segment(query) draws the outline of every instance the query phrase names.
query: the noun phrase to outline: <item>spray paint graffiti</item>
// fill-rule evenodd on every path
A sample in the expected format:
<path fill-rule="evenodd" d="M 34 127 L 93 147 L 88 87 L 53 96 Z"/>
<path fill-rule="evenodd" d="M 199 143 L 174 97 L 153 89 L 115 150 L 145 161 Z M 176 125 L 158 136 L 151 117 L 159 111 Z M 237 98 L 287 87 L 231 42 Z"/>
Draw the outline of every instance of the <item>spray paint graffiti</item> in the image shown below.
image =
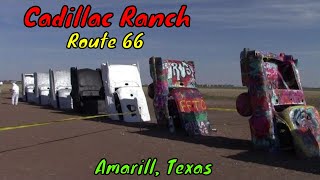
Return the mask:
<path fill-rule="evenodd" d="M 197 98 L 193 99 L 186 99 L 178 100 L 178 103 L 180 111 L 183 112 L 187 113 L 192 112 L 198 112 L 205 111 L 207 108 L 205 103 L 203 99 Z"/>
<path fill-rule="evenodd" d="M 158 124 L 161 125 L 168 126 L 168 122 L 171 117 L 174 119 L 175 125 L 180 126 L 190 135 L 208 135 L 209 131 L 209 122 L 207 119 L 207 106 L 201 94 L 196 87 L 195 72 L 194 64 L 192 61 L 164 60 L 161 58 L 153 57 L 149 59 L 150 69 L 150 74 L 153 79 L 153 83 L 149 87 L 149 91 L 151 91 L 156 116 Z"/>
<path fill-rule="evenodd" d="M 292 141 L 299 154 L 308 157 L 320 155 L 319 150 L 320 138 L 319 134 L 320 129 L 319 125 L 320 119 L 317 111 L 314 107 L 306 105 L 304 93 L 301 87 L 301 82 L 297 66 L 298 60 L 294 59 L 291 55 L 286 55 L 283 53 L 276 55 L 272 53 L 245 49 L 241 54 L 241 73 L 243 85 L 248 88 L 248 92 L 240 95 L 237 100 L 237 109 L 239 114 L 245 116 L 251 116 L 249 121 L 252 137 L 252 141 L 256 148 L 269 149 L 279 147 L 278 140 L 280 130 L 276 128 L 280 122 L 285 124 L 293 137 Z M 305 131 L 307 128 L 311 132 L 307 135 Z M 310 141 L 310 137 L 314 139 L 314 141 Z"/>
<path fill-rule="evenodd" d="M 198 89 L 194 88 L 175 88 L 170 91 L 170 97 L 175 100 L 179 112 L 179 116 L 182 120 L 184 125 L 185 130 L 190 134 L 195 135 L 204 135 L 208 134 L 208 130 L 209 122 L 207 119 L 207 107 L 205 102 L 201 94 Z"/>
<path fill-rule="evenodd" d="M 166 73 L 167 71 L 167 76 L 168 82 L 170 87 L 191 87 L 195 88 L 196 86 L 194 63 L 191 61 L 188 62 L 175 60 L 165 60 L 163 65 L 163 69 Z"/>
<path fill-rule="evenodd" d="M 171 81 L 172 86 L 195 87 L 195 77 L 194 66 L 193 62 L 188 62 L 172 60 L 167 60 L 164 64 L 163 68 L 168 70 L 168 80 Z"/>
<path fill-rule="evenodd" d="M 319 115 L 316 112 L 314 108 L 302 108 L 300 109 L 293 109 L 290 113 L 290 117 L 294 123 L 294 126 L 295 124 L 296 128 L 300 128 L 303 131 L 307 131 L 309 128 L 313 133 L 318 134 L 318 132 L 314 130 L 317 129 L 319 126 L 318 122 L 315 120 L 317 119 Z"/>
<path fill-rule="evenodd" d="M 305 156 L 310 157 L 319 156 L 320 154 L 319 150 L 320 140 L 320 126 L 319 119 L 320 119 L 318 111 L 312 106 L 293 106 L 287 109 L 286 112 L 287 116 L 284 116 L 286 120 L 292 122 L 290 126 L 290 130 L 292 131 L 292 134 L 297 151 L 304 155 Z"/>

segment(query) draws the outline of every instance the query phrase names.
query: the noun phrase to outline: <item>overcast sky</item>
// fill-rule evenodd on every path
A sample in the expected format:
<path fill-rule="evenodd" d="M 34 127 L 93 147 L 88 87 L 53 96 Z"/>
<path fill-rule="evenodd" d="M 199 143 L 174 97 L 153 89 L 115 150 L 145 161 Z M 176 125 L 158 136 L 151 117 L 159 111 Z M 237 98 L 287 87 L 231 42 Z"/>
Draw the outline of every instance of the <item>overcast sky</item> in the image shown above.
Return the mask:
<path fill-rule="evenodd" d="M 31 1 L 3 0 L 0 9 L 0 30 L 1 34 L 0 49 L 0 79 L 20 79 L 21 73 L 38 72 L 47 72 L 49 68 L 58 69 L 68 69 L 72 66 L 95 68 L 99 67 L 102 62 L 118 63 L 123 64 L 139 62 L 143 83 L 152 81 L 149 74 L 148 59 L 152 56 L 160 56 L 164 58 L 195 60 L 196 74 L 199 83 L 222 84 L 228 84 L 241 85 L 239 54 L 244 47 L 278 53 L 283 52 L 293 55 L 300 60 L 300 70 L 303 86 L 320 87 L 319 71 L 320 59 L 320 0 L 271 0 L 267 1 L 249 0 L 201 0 L 177 1 L 169 0 L 153 1 L 149 0 L 123 1 L 115 0 L 101 1 L 97 0 L 85 1 L 48 1 Z M 60 12 L 61 7 L 65 4 L 76 7 L 80 4 L 87 5 L 89 2 L 92 7 L 92 11 L 103 13 L 112 12 L 116 15 L 110 21 L 114 24 L 108 28 L 85 28 L 81 29 L 43 28 L 36 27 L 31 29 L 24 27 L 23 18 L 27 9 L 34 5 L 38 5 L 42 8 L 42 12 L 49 12 L 54 15 Z M 182 4 L 188 5 L 186 13 L 191 16 L 191 27 L 173 28 L 119 28 L 118 24 L 121 14 L 127 5 L 137 5 L 138 12 L 155 13 L 164 12 L 162 13 L 178 12 Z M 88 38 L 101 36 L 105 31 L 109 31 L 110 36 L 118 37 L 117 49 L 88 49 L 84 50 L 66 49 L 66 45 L 69 35 L 75 31 Z M 125 50 L 120 47 L 123 36 L 130 31 L 137 33 L 143 31 L 147 34 L 143 37 L 145 43 L 144 47 L 139 50 Z"/>

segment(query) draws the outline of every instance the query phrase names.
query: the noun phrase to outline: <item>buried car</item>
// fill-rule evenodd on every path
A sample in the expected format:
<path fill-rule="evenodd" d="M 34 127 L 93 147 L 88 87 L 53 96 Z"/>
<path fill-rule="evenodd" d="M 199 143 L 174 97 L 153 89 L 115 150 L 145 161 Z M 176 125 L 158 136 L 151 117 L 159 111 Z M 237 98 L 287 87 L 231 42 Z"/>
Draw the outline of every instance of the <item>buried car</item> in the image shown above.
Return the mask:
<path fill-rule="evenodd" d="M 49 105 L 49 96 L 50 88 L 49 73 L 43 73 L 35 72 L 34 75 L 35 89 L 34 87 L 35 98 L 35 102 L 36 104 L 45 105 Z"/>
<path fill-rule="evenodd" d="M 72 99 L 70 94 L 72 85 L 71 84 L 71 75 L 70 70 L 58 70 L 54 71 L 51 69 L 49 70 L 50 86 L 50 103 L 54 108 L 63 109 L 72 109 Z"/>
<path fill-rule="evenodd" d="M 195 71 L 194 62 L 192 61 L 169 60 L 165 60 L 160 57 L 151 57 L 149 60 L 150 68 L 150 72 L 153 82 L 148 87 L 148 96 L 153 99 L 153 103 L 157 121 L 160 126 L 165 126 L 169 127 L 170 131 L 173 132 L 175 128 L 182 129 L 189 135 L 208 135 L 212 129 L 210 129 L 210 124 L 207 118 L 207 107 L 202 95 L 196 87 Z"/>
<path fill-rule="evenodd" d="M 73 102 L 73 108 L 76 112 L 88 114 L 103 114 L 106 112 L 105 107 L 105 98 L 103 85 L 101 75 L 101 70 L 99 69 L 94 70 L 87 68 L 81 69 L 77 69 L 77 67 L 72 67 L 70 73 L 71 71 L 71 79 L 72 89 L 70 94 L 72 98 Z"/>
<path fill-rule="evenodd" d="M 241 66 L 242 84 L 248 88 L 248 91 L 239 95 L 236 104 L 237 110 L 239 114 L 246 117 L 250 117 L 249 121 L 252 140 L 254 147 L 260 149 L 287 149 L 294 148 L 298 156 L 307 157 L 314 157 L 319 156 L 320 132 L 320 120 L 318 112 L 315 107 L 307 105 L 305 99 L 304 92 L 301 85 L 299 73 L 297 66 L 299 61 L 290 55 L 282 53 L 279 55 L 267 52 L 261 52 L 253 50 L 245 49 L 241 52 Z"/>
<path fill-rule="evenodd" d="M 120 114 L 110 116 L 111 119 L 116 120 L 122 120 L 126 122 L 133 122 L 150 121 L 150 116 L 146 99 L 145 95 L 143 91 L 142 86 L 138 65 L 134 64 L 130 65 L 124 65 L 114 64 L 110 65 L 107 63 L 101 65 L 102 77 L 104 85 L 105 93 L 106 109 L 109 114 Z"/>
<path fill-rule="evenodd" d="M 34 74 L 24 74 L 20 75 L 22 76 L 22 97 L 23 101 L 28 102 L 35 102 L 34 87 Z"/>

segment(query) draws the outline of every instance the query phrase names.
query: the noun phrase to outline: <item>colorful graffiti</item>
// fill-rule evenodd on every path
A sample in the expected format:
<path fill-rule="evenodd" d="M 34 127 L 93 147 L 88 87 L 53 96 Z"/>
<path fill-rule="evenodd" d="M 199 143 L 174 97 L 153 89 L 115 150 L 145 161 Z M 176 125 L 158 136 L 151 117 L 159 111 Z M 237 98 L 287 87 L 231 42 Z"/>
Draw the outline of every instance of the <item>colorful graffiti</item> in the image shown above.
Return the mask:
<path fill-rule="evenodd" d="M 207 107 L 205 102 L 201 94 L 198 89 L 194 88 L 175 88 L 170 91 L 170 98 L 171 96 L 175 101 L 177 105 L 180 118 L 181 119 L 185 129 L 189 134 L 196 135 L 204 135 L 208 134 L 209 128 L 209 122 L 207 119 Z"/>
<path fill-rule="evenodd" d="M 319 125 L 320 119 L 317 111 L 313 106 L 306 106 L 304 94 L 301 85 L 299 73 L 297 67 L 298 60 L 294 59 L 291 55 L 286 55 L 282 53 L 278 55 L 271 53 L 245 49 L 241 54 L 241 72 L 243 85 L 248 87 L 248 92 L 240 95 L 237 100 L 237 109 L 240 115 L 247 116 L 251 116 L 249 120 L 253 143 L 256 148 L 271 149 L 281 146 L 281 141 L 279 142 L 278 136 L 280 131 L 276 128 L 279 123 L 283 123 L 288 127 L 291 134 L 293 143 L 298 154 L 309 157 L 314 156 L 319 156 L 320 129 Z M 241 107 L 246 105 L 251 107 Z M 306 134 L 307 130 L 311 133 Z"/>
<path fill-rule="evenodd" d="M 169 87 L 194 87 L 195 89 L 196 85 L 194 64 L 192 61 L 184 62 L 186 61 L 170 60 L 165 60 L 163 66 L 163 70 L 164 70 L 168 73 L 167 76 Z"/>
<path fill-rule="evenodd" d="M 153 99 L 153 103 L 158 124 L 161 125 L 168 126 L 169 117 L 174 116 L 176 120 L 180 123 L 182 128 L 190 135 L 208 135 L 209 131 L 209 122 L 207 119 L 207 106 L 201 94 L 196 87 L 194 63 L 192 61 L 164 60 L 160 58 L 151 57 L 149 61 L 150 67 L 150 74 L 153 79 L 153 91 L 154 95 Z"/>
<path fill-rule="evenodd" d="M 314 157 L 320 155 L 319 146 L 320 148 L 320 126 L 319 119 L 320 119 L 318 111 L 312 106 L 308 106 L 291 106 L 281 113 L 291 132 L 294 140 L 294 144 L 297 151 L 304 155 L 308 157 Z"/>
<path fill-rule="evenodd" d="M 319 123 L 316 121 L 319 117 L 319 115 L 315 108 L 308 106 L 309 107 L 301 106 L 297 106 L 290 108 L 291 111 L 289 115 L 294 125 L 295 129 L 299 129 L 302 131 L 304 131 L 311 130 L 313 134 L 317 135 L 315 136 L 320 136 L 320 130 L 317 130 L 318 126 L 319 128 Z"/>
<path fill-rule="evenodd" d="M 276 89 L 278 90 L 274 90 L 272 98 L 272 104 L 275 105 L 299 105 L 297 104 L 303 105 L 305 104 L 304 95 L 303 91 L 299 90 L 289 90 L 291 91 L 286 90 L 282 90 Z"/>
<path fill-rule="evenodd" d="M 207 108 L 205 103 L 203 99 L 197 98 L 193 98 L 195 99 L 184 99 L 178 100 L 178 105 L 180 112 L 187 112 L 185 113 L 194 112 L 198 112 L 205 111 Z"/>

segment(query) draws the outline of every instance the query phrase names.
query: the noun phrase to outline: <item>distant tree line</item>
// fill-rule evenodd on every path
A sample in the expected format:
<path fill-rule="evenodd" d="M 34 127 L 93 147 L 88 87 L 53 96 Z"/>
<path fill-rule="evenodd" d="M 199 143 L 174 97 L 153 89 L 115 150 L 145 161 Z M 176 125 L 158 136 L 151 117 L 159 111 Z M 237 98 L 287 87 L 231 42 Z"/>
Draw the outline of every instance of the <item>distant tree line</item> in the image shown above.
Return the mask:
<path fill-rule="evenodd" d="M 230 84 L 197 84 L 196 86 L 199 88 L 224 88 L 229 89 L 227 88 L 234 89 L 242 89 L 247 87 L 242 86 L 238 86 Z M 303 87 L 304 90 L 307 90 L 320 91 L 320 87 Z M 143 87 L 148 87 L 148 84 L 144 84 Z"/>
<path fill-rule="evenodd" d="M 11 80 L 0 80 L 2 82 L 4 83 L 2 84 L 11 84 L 12 82 L 16 82 L 17 84 L 21 84 L 22 82 L 21 81 Z"/>
<path fill-rule="evenodd" d="M 197 84 L 196 86 L 200 88 L 236 88 L 237 86 L 230 84 Z"/>
<path fill-rule="evenodd" d="M 237 86 L 230 84 L 197 84 L 195 85 L 199 88 L 242 88 L 244 87 Z M 148 85 L 149 84 L 144 84 L 143 87 L 147 87 Z"/>

